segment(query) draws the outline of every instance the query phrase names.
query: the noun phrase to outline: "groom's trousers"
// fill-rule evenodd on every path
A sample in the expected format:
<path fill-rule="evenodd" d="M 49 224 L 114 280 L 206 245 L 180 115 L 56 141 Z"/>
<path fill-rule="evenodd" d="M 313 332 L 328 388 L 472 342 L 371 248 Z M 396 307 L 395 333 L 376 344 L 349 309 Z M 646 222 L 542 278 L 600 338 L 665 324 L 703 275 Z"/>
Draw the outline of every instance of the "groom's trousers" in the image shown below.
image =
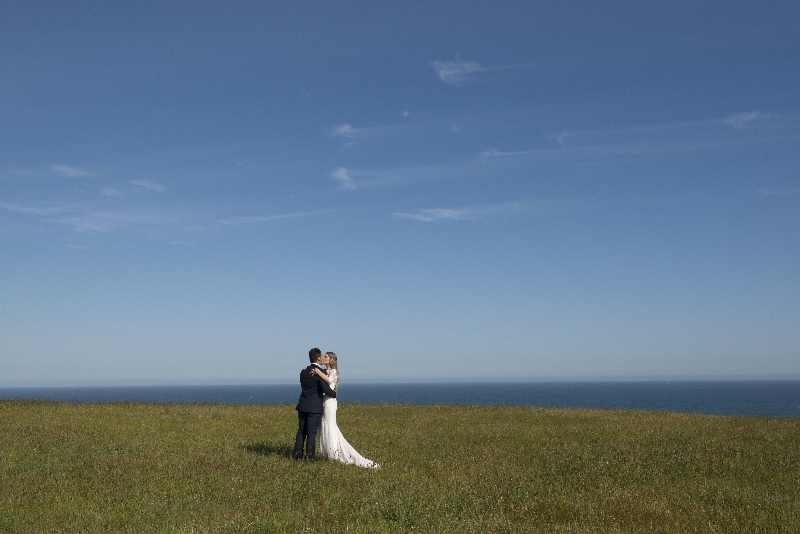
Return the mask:
<path fill-rule="evenodd" d="M 316 435 L 322 419 L 322 414 L 298 411 L 298 431 L 296 436 L 296 440 L 294 452 L 294 458 L 298 459 L 302 457 L 304 441 L 305 442 L 306 456 L 307 460 L 313 460 L 315 453 Z"/>

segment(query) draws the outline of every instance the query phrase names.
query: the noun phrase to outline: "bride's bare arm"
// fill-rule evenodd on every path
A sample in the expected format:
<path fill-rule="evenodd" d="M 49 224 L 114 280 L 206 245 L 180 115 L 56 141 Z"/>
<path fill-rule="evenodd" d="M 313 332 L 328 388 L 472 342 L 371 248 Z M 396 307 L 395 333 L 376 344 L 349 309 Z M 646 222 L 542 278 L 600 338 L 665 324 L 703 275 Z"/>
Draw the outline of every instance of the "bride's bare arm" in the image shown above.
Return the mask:
<path fill-rule="evenodd" d="M 321 371 L 321 369 L 315 367 L 311 370 L 312 374 L 315 374 L 321 378 L 327 383 L 330 384 L 331 380 L 325 373 Z"/>

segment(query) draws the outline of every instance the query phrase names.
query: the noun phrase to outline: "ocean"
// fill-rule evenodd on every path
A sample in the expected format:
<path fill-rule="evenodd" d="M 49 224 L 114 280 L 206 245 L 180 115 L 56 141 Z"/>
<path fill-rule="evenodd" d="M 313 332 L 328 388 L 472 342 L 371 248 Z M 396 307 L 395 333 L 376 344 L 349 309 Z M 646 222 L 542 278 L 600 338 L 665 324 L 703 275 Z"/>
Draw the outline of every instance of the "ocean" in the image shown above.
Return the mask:
<path fill-rule="evenodd" d="M 345 403 L 382 403 L 412 405 L 504 405 L 569 408 L 646 410 L 693 413 L 781 417 L 800 417 L 800 380 L 784 381 L 754 381 L 538 382 L 494 383 L 448 383 L 342 384 L 338 399 Z M 56 387 L 0 388 L 0 399 L 34 399 L 75 402 L 106 403 L 113 402 L 180 403 L 295 404 L 299 395 L 299 385 L 213 385 L 193 386 L 174 386 Z"/>

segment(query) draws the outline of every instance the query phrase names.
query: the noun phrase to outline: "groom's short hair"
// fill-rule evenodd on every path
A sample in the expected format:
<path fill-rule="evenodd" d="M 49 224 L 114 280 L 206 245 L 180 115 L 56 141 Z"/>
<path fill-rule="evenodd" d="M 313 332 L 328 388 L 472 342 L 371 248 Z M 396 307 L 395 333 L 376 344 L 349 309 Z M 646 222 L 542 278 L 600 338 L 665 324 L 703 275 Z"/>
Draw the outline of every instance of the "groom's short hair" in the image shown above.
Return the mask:
<path fill-rule="evenodd" d="M 317 359 L 318 360 L 322 353 L 320 349 L 315 347 L 309 350 L 309 359 L 311 363 L 316 363 Z"/>

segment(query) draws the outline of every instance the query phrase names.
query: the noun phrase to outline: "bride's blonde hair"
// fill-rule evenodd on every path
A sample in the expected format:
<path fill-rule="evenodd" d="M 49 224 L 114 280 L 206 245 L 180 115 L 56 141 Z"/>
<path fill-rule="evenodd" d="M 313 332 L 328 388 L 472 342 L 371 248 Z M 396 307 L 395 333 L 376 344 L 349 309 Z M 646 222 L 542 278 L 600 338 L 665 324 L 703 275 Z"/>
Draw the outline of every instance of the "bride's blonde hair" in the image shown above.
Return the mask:
<path fill-rule="evenodd" d="M 326 355 L 329 359 L 328 368 L 331 369 L 337 370 L 337 382 L 334 388 L 335 391 L 338 390 L 339 381 L 338 372 L 337 355 L 332 352 L 327 352 Z"/>

